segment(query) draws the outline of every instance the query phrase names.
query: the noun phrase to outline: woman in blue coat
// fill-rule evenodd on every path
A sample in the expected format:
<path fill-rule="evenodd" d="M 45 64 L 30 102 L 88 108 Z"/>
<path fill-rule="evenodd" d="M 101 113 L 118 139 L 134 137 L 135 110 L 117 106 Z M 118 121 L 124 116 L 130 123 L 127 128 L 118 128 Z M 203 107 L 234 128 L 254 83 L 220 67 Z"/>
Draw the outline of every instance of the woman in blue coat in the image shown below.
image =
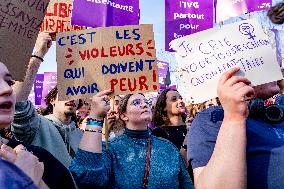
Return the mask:
<path fill-rule="evenodd" d="M 125 189 L 142 188 L 194 188 L 190 179 L 183 160 L 180 154 L 175 146 L 167 140 L 150 135 L 147 125 L 151 122 L 152 116 L 151 110 L 144 96 L 140 94 L 127 94 L 121 101 L 118 111 L 120 120 L 125 126 L 125 130 L 123 134 L 109 141 L 107 150 L 102 143 L 102 136 L 101 132 L 104 118 L 110 107 L 108 97 L 111 91 L 103 91 L 94 96 L 92 100 L 91 117 L 88 121 L 84 135 L 80 144 L 80 148 L 70 167 L 70 169 L 79 185 L 83 188 L 121 188 Z"/>

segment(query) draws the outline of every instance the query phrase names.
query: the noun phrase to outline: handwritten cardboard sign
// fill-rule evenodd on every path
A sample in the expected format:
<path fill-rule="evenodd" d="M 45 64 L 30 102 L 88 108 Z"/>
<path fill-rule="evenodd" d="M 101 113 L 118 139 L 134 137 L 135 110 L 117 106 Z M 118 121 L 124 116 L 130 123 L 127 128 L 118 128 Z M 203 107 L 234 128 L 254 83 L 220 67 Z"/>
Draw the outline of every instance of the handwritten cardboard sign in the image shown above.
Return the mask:
<path fill-rule="evenodd" d="M 72 0 L 51 0 L 47 9 L 46 15 L 45 15 L 43 23 L 42 23 L 40 31 L 56 32 L 64 32 L 72 30 L 79 30 L 86 29 L 86 28 L 81 26 L 71 25 L 71 18 L 73 5 Z"/>
<path fill-rule="evenodd" d="M 220 29 L 213 29 L 198 33 L 189 36 L 174 40 L 170 45 L 177 51 L 176 56 L 178 63 L 180 79 L 179 87 L 183 89 L 185 98 L 191 99 L 195 103 L 200 103 L 213 98 L 217 97 L 217 84 L 220 77 L 224 72 L 233 67 L 239 66 L 241 70 L 240 74 L 248 78 L 254 86 L 278 80 L 282 78 L 280 68 L 277 62 L 275 49 L 272 49 L 271 44 L 268 38 L 257 21 L 254 19 L 252 20 L 247 20 L 224 26 Z"/>
<path fill-rule="evenodd" d="M 16 80 L 23 80 L 26 72 L 27 65 L 31 56 L 38 33 L 47 7 L 50 0 L 25 1 L 21 0 L 0 0 L 0 61 L 5 64 L 8 68 L 10 72 Z"/>
<path fill-rule="evenodd" d="M 57 47 L 58 77 L 59 100 L 86 98 L 92 97 L 96 93 L 105 89 L 113 89 L 115 94 L 124 94 L 136 92 L 143 92 L 158 91 L 159 87 L 158 70 L 157 70 L 155 45 L 152 25 L 139 25 L 135 26 L 123 26 L 91 29 L 79 31 L 73 31 L 57 34 Z"/>

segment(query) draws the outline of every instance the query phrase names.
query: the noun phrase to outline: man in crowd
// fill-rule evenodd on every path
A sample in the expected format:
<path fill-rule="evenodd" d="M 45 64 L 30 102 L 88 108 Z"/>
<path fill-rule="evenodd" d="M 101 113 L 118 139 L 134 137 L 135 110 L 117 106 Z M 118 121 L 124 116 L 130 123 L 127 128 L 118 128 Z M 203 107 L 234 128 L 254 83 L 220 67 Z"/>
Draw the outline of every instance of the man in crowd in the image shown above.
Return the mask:
<path fill-rule="evenodd" d="M 284 175 L 281 169 L 284 165 L 284 122 L 277 123 L 273 123 L 264 118 L 264 113 L 259 117 L 253 117 L 249 116 L 249 109 L 258 109 L 259 107 L 249 107 L 245 98 L 254 96 L 259 99 L 266 99 L 278 93 L 279 89 L 276 82 L 266 84 L 254 87 L 250 87 L 250 81 L 243 77 L 235 76 L 240 68 L 234 68 L 222 75 L 218 85 L 218 94 L 223 107 L 212 107 L 198 114 L 190 129 L 188 141 L 188 156 L 194 170 L 194 179 L 196 188 L 232 188 L 284 188 Z"/>
<path fill-rule="evenodd" d="M 269 106 L 265 107 L 264 100 L 268 99 L 281 91 L 276 81 L 258 86 L 252 87 L 248 79 L 236 75 L 240 68 L 233 68 L 222 75 L 218 84 L 218 94 L 222 107 L 212 107 L 198 114 L 190 129 L 188 140 L 188 157 L 193 167 L 195 188 L 248 188 L 252 189 L 267 188 L 280 189 L 284 188 L 284 173 L 281 168 L 284 167 L 284 118 L 283 109 L 280 104 L 275 104 L 272 109 Z M 280 3 L 271 9 L 267 14 L 273 23 L 280 24 L 284 23 L 284 3 Z M 283 103 L 282 98 L 278 101 Z"/>

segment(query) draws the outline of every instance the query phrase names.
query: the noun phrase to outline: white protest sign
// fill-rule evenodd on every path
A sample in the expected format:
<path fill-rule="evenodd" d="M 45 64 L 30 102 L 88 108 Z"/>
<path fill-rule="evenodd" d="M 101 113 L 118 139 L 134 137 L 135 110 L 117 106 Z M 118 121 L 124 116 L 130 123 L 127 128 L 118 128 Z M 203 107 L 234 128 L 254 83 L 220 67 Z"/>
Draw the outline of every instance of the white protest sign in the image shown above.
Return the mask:
<path fill-rule="evenodd" d="M 176 51 L 176 56 L 178 63 L 178 73 L 181 82 L 178 87 L 183 89 L 183 96 L 195 103 L 200 103 L 213 98 L 217 97 L 217 84 L 219 79 L 223 73 L 233 67 L 239 66 L 241 69 L 240 74 L 246 77 L 251 81 L 253 86 L 262 84 L 282 79 L 282 75 L 276 57 L 276 50 L 272 48 L 271 44 L 267 36 L 256 19 L 247 20 L 224 26 L 220 29 L 212 29 L 174 40 L 170 44 L 172 48 Z"/>

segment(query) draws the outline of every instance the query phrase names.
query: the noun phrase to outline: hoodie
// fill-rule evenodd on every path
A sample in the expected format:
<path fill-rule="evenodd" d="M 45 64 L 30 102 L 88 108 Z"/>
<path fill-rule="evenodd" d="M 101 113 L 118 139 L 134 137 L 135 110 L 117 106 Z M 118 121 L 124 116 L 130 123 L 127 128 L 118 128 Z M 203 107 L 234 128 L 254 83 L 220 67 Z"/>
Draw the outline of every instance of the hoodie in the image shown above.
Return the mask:
<path fill-rule="evenodd" d="M 68 168 L 70 164 L 72 159 L 77 151 L 80 141 L 82 137 L 83 133 L 80 129 L 76 128 L 76 124 L 72 121 L 69 125 L 65 125 L 58 119 L 54 115 L 50 115 L 44 116 L 38 114 L 34 106 L 29 100 L 16 103 L 16 109 L 14 119 L 14 121 L 11 126 L 11 130 L 15 138 L 19 141 L 24 143 L 41 147 L 47 150 L 61 162 L 64 166 Z"/>

